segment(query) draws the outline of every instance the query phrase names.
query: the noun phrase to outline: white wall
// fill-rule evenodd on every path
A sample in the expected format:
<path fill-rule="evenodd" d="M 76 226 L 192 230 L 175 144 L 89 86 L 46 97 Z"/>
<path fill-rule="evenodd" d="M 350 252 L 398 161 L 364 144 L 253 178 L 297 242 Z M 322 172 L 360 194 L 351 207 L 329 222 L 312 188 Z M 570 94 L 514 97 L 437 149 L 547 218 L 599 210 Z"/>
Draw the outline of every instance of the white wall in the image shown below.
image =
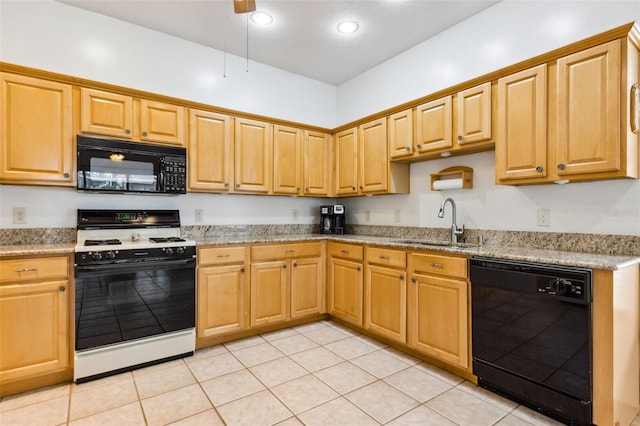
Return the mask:
<path fill-rule="evenodd" d="M 445 217 L 441 219 L 437 217 L 440 205 L 445 198 L 451 197 L 457 204 L 457 223 L 473 229 L 484 229 L 609 234 L 640 235 L 640 181 L 634 180 L 606 181 L 560 185 L 508 186 L 494 184 L 494 151 L 459 157 L 435 160 L 411 165 L 411 194 L 352 198 L 343 200 L 347 213 L 347 221 L 351 223 L 379 225 L 394 225 L 447 228 L 451 226 L 451 210 L 449 204 L 445 208 Z M 474 168 L 473 189 L 457 189 L 437 191 L 430 191 L 430 174 L 455 165 L 464 165 Z M 537 226 L 537 209 L 550 209 L 550 227 Z M 395 221 L 395 210 L 400 210 L 400 223 Z M 370 222 L 366 221 L 366 211 L 370 211 Z"/>
<path fill-rule="evenodd" d="M 223 79 L 223 53 L 217 50 L 50 0 L 0 0 L 0 60 L 7 62 L 176 97 L 246 112 L 329 128 L 335 127 L 336 87 L 257 63 L 251 63 L 247 74 L 245 59 L 227 54 L 227 77 Z"/>

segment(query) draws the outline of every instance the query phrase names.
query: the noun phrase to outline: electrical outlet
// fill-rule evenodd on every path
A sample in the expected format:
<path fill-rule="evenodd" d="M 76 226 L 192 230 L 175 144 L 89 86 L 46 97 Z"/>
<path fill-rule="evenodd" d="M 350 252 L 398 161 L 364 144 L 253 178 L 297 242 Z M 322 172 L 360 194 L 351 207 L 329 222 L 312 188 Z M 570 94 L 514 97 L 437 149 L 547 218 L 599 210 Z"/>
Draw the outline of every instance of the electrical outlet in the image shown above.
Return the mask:
<path fill-rule="evenodd" d="M 394 210 L 394 223 L 400 223 L 401 221 L 401 215 L 400 210 L 396 210 L 398 209 Z"/>
<path fill-rule="evenodd" d="M 297 221 L 299 217 L 299 209 L 296 208 L 291 210 L 291 216 L 292 220 Z"/>
<path fill-rule="evenodd" d="M 195 222 L 203 222 L 203 209 L 195 209 Z"/>
<path fill-rule="evenodd" d="M 371 220 L 371 212 L 370 210 L 366 210 L 365 213 L 365 220 L 366 222 L 370 222 Z"/>
<path fill-rule="evenodd" d="M 26 208 L 24 207 L 14 207 L 13 210 L 13 224 L 26 224 Z"/>
<path fill-rule="evenodd" d="M 550 225 L 550 213 L 549 209 L 538 209 L 537 212 L 537 226 L 544 227 L 549 227 Z"/>

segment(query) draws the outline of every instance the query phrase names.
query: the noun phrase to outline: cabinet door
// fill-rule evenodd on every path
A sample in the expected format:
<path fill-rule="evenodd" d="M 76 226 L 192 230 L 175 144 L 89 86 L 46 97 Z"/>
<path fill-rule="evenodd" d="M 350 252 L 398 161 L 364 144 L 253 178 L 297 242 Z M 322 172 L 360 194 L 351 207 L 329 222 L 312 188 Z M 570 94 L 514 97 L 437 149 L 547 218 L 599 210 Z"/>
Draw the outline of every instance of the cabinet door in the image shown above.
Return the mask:
<path fill-rule="evenodd" d="M 65 280 L 28 284 L 4 285 L 0 287 L 0 384 L 6 382 L 65 369 L 69 366 L 70 350 L 69 327 L 69 282 Z"/>
<path fill-rule="evenodd" d="M 372 265 L 367 265 L 366 271 L 365 288 L 366 299 L 365 306 L 365 327 L 374 332 L 401 343 L 406 343 L 406 328 L 407 322 L 406 313 L 406 279 L 404 271 Z"/>
<path fill-rule="evenodd" d="M 388 164 L 389 160 L 388 153 L 387 130 L 387 124 L 386 117 L 360 126 L 359 129 L 359 141 L 360 145 L 359 154 L 359 189 L 361 193 L 384 192 L 388 190 L 389 169 Z"/>
<path fill-rule="evenodd" d="M 235 118 L 235 192 L 242 192 L 268 193 L 271 187 L 272 165 L 272 125 L 264 122 L 240 118 Z"/>
<path fill-rule="evenodd" d="M 407 156 L 413 154 L 413 109 L 402 111 L 389 116 L 388 123 L 388 133 L 390 157 L 395 158 Z"/>
<path fill-rule="evenodd" d="M 457 95 L 457 136 L 458 144 L 461 145 L 488 140 L 492 138 L 491 115 L 492 110 L 491 99 L 491 81 L 481 85 L 461 91 Z"/>
<path fill-rule="evenodd" d="M 336 134 L 335 137 L 335 195 L 353 195 L 358 193 L 358 151 L 357 128 L 353 128 Z"/>
<path fill-rule="evenodd" d="M 546 63 L 534 68 L 513 74 L 498 80 L 498 111 L 496 149 L 496 176 L 499 181 L 506 181 L 515 179 L 538 178 L 547 176 L 547 88 Z"/>
<path fill-rule="evenodd" d="M 189 119 L 190 124 L 188 158 L 189 191 L 229 191 L 231 183 L 231 172 L 233 165 L 233 137 L 232 118 L 228 116 L 204 111 L 190 110 Z"/>
<path fill-rule="evenodd" d="M 302 130 L 291 127 L 275 125 L 273 129 L 273 193 L 278 194 L 298 195 L 301 191 L 301 142 Z"/>
<path fill-rule="evenodd" d="M 559 59 L 557 63 L 557 168 L 559 176 L 581 173 L 616 171 L 621 168 L 620 103 L 620 41 L 618 40 L 588 49 Z"/>
<path fill-rule="evenodd" d="M 326 196 L 329 192 L 330 159 L 329 155 L 329 151 L 331 136 L 327 134 L 318 132 L 305 131 L 303 154 L 304 159 L 303 178 L 304 194 L 315 196 L 321 195 Z"/>
<path fill-rule="evenodd" d="M 325 292 L 321 257 L 292 260 L 291 281 L 291 319 L 295 318 L 325 312 L 324 294 Z"/>
<path fill-rule="evenodd" d="M 128 139 L 133 138 L 133 99 L 129 96 L 92 89 L 81 88 L 81 113 L 80 118 L 81 132 L 88 133 L 111 136 Z"/>
<path fill-rule="evenodd" d="M 343 320 L 359 326 L 363 326 L 363 279 L 362 264 L 350 261 L 335 258 L 331 258 L 329 265 L 328 278 L 328 300 L 327 307 L 328 313 Z"/>
<path fill-rule="evenodd" d="M 156 142 L 180 146 L 185 146 L 184 129 L 184 107 L 155 101 L 140 100 L 140 139 L 144 141 Z"/>
<path fill-rule="evenodd" d="M 450 95 L 424 104 L 417 107 L 416 114 L 416 134 L 415 143 L 416 151 L 420 153 L 425 152 L 452 147 L 452 99 Z"/>
<path fill-rule="evenodd" d="M 247 317 L 249 296 L 247 290 L 246 274 L 244 265 L 228 265 L 198 269 L 198 288 L 197 301 L 198 305 L 197 326 L 197 337 L 202 338 L 230 332 L 243 330 L 247 328 Z"/>
<path fill-rule="evenodd" d="M 251 327 L 266 325 L 284 321 L 289 319 L 289 298 L 288 294 L 289 284 L 289 276 L 288 261 L 275 261 L 269 262 L 254 263 L 251 267 Z"/>
<path fill-rule="evenodd" d="M 0 158 L 0 182 L 5 183 L 74 186 L 75 178 L 73 171 L 74 157 L 74 144 L 72 128 L 72 93 L 71 86 L 54 82 L 0 72 L 0 82 L 2 86 L 0 93 L 0 143 L 1 147 Z"/>
<path fill-rule="evenodd" d="M 426 354 L 462 368 L 468 368 L 468 298 L 466 281 L 434 277 L 426 275 L 414 275 L 411 281 L 409 307 L 411 328 L 409 338 L 409 346 Z"/>

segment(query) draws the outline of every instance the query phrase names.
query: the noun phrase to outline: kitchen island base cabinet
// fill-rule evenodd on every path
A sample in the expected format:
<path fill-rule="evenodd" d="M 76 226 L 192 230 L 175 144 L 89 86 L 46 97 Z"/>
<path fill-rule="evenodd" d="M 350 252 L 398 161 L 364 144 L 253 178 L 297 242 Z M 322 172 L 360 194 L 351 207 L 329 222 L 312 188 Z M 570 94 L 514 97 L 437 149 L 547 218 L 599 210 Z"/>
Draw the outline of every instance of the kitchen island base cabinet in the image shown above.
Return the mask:
<path fill-rule="evenodd" d="M 71 379 L 72 334 L 70 316 L 70 305 L 72 289 L 70 283 L 70 257 L 58 257 L 14 259 L 0 261 L 0 396 L 19 392 L 33 388 L 57 383 Z"/>

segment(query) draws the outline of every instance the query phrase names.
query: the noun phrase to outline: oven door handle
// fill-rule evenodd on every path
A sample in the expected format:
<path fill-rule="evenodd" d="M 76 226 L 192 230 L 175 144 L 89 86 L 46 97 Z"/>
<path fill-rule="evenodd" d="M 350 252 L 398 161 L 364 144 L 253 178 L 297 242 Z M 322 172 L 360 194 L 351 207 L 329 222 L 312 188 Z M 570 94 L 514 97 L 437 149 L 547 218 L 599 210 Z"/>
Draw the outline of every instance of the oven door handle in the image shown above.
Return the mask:
<path fill-rule="evenodd" d="M 107 272 L 116 273 L 125 273 L 151 269 L 174 269 L 188 267 L 195 267 L 195 259 L 181 259 L 168 261 L 164 260 L 124 263 L 109 264 L 101 265 L 80 265 L 75 267 L 76 274 L 80 274 L 103 273 Z"/>

